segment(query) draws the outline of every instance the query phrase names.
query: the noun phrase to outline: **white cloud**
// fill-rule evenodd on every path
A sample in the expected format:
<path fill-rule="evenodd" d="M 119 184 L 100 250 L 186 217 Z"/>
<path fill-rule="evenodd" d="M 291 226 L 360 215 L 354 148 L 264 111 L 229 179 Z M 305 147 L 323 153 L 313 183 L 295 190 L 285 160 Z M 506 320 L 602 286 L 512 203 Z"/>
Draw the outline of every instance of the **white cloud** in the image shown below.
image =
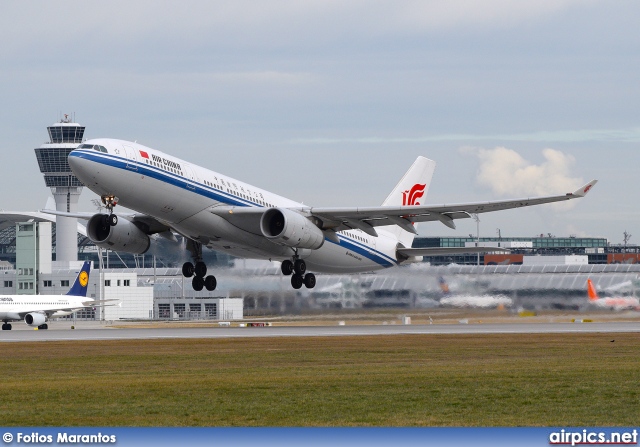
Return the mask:
<path fill-rule="evenodd" d="M 497 147 L 493 149 L 472 149 L 466 148 L 462 151 L 475 153 L 480 162 L 477 178 L 478 184 L 490 188 L 494 193 L 504 196 L 533 196 L 554 195 L 574 191 L 584 183 L 583 179 L 571 176 L 570 171 L 575 161 L 574 157 L 557 150 L 549 148 L 543 150 L 542 154 L 545 160 L 539 164 L 531 163 L 514 150 L 503 147 Z"/>

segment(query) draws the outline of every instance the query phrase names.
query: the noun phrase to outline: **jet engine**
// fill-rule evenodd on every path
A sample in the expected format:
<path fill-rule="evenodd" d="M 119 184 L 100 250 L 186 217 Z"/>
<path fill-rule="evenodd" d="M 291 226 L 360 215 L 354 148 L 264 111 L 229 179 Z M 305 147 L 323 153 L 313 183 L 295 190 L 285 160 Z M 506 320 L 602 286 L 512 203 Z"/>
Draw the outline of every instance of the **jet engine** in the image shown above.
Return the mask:
<path fill-rule="evenodd" d="M 97 214 L 89 219 L 87 226 L 87 232 L 89 239 L 99 247 L 116 251 L 121 251 L 129 253 L 140 254 L 145 253 L 149 248 L 150 244 L 150 240 L 149 236 L 130 221 L 122 218 L 114 220 L 118 223 L 111 225 L 107 218 L 110 216 L 103 214 Z"/>
<path fill-rule="evenodd" d="M 39 326 L 45 323 L 46 319 L 45 315 L 38 313 L 30 313 L 25 315 L 24 320 L 27 325 L 32 326 Z"/>
<path fill-rule="evenodd" d="M 261 231 L 264 236 L 275 243 L 297 248 L 318 249 L 324 244 L 324 234 L 313 222 L 297 212 L 282 208 L 270 208 L 262 216 L 260 222 Z"/>

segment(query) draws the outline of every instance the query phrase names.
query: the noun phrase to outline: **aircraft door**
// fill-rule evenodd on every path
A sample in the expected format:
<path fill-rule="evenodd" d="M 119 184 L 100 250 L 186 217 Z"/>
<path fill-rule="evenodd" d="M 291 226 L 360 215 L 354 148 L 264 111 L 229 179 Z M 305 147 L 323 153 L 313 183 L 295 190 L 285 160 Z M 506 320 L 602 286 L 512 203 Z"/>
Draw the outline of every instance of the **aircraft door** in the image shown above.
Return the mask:
<path fill-rule="evenodd" d="M 185 174 L 186 180 L 186 185 L 189 190 L 195 190 L 195 184 L 197 181 L 197 179 L 193 170 L 190 165 L 184 164 L 183 167 Z"/>
<path fill-rule="evenodd" d="M 134 148 L 125 145 L 124 148 L 126 156 L 127 163 L 126 165 L 127 169 L 131 169 L 132 170 L 137 171 L 137 167 L 135 163 L 136 161 L 136 153 Z"/>

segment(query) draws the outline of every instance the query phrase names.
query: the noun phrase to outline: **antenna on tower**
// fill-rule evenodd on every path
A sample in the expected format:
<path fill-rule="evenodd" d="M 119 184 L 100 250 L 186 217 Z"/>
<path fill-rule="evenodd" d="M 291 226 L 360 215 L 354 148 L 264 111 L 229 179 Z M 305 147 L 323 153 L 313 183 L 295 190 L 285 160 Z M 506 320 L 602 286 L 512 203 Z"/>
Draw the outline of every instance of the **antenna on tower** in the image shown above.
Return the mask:
<path fill-rule="evenodd" d="M 625 230 L 623 234 L 623 239 L 625 252 L 626 252 L 627 244 L 632 236 L 632 235 Z"/>

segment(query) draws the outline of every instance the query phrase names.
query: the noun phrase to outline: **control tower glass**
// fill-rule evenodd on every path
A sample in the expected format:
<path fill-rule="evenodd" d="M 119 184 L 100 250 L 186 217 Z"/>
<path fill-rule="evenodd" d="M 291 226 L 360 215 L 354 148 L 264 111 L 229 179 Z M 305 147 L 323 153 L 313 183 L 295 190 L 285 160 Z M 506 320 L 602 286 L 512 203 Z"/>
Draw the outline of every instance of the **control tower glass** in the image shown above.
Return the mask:
<path fill-rule="evenodd" d="M 75 123 L 62 123 L 48 127 L 49 134 L 51 143 L 81 143 L 83 138 L 85 127 L 79 125 Z"/>
<path fill-rule="evenodd" d="M 68 163 L 68 154 L 83 142 L 85 127 L 73 122 L 65 115 L 64 120 L 47 127 L 50 141 L 35 149 L 35 153 L 41 173 L 44 174 L 45 185 L 50 188 L 56 204 L 56 210 L 71 213 L 77 211 L 77 206 L 83 185 L 73 173 Z M 56 221 L 56 261 L 66 262 L 77 261 L 77 218 L 65 216 L 57 216 Z"/>

